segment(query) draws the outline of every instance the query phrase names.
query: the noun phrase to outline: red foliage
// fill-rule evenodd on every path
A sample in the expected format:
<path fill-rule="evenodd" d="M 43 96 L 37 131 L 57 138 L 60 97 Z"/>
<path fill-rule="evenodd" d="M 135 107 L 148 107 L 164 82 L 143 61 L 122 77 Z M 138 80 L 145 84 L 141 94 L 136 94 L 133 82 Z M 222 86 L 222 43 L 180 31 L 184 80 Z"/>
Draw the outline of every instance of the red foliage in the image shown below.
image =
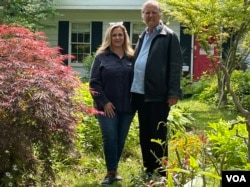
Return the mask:
<path fill-rule="evenodd" d="M 64 66 L 63 61 L 69 56 L 61 55 L 58 48 L 50 48 L 47 42 L 44 33 L 38 32 L 34 33 L 25 28 L 13 27 L 6 25 L 2 25 L 0 28 L 0 90 L 2 94 L 0 96 L 0 107 L 7 109 L 14 113 L 27 112 L 33 118 L 39 118 L 45 120 L 49 118 L 48 122 L 51 124 L 51 128 L 57 126 L 66 125 L 68 126 L 72 124 L 72 118 L 70 113 L 73 109 L 71 98 L 74 94 L 74 90 L 81 84 L 75 74 L 69 66 Z M 61 117 L 65 115 L 65 119 Z"/>
<path fill-rule="evenodd" d="M 0 130 L 1 134 L 0 141 L 0 159 L 2 163 L 0 167 L 0 175 L 15 163 L 15 159 L 24 163 L 20 167 L 25 168 L 29 171 L 38 172 L 34 168 L 37 159 L 47 159 L 46 172 L 47 176 L 54 173 L 48 169 L 50 168 L 49 160 L 51 155 L 50 150 L 58 148 L 62 145 L 65 149 L 73 142 L 73 138 L 75 134 L 75 128 L 78 122 L 77 113 L 82 112 L 83 108 L 82 104 L 73 100 L 76 95 L 75 89 L 80 88 L 80 80 L 69 66 L 65 66 L 63 62 L 68 56 L 60 54 L 59 47 L 54 48 L 50 47 L 48 42 L 45 41 L 46 37 L 42 32 L 32 32 L 25 28 L 6 25 L 0 25 L 0 122 Z M 33 144 L 36 148 L 40 155 L 33 155 Z M 4 154 L 7 150 L 9 155 Z"/>
<path fill-rule="evenodd" d="M 200 135 L 199 138 L 200 139 L 202 143 L 206 144 L 207 142 L 207 137 L 204 135 Z"/>

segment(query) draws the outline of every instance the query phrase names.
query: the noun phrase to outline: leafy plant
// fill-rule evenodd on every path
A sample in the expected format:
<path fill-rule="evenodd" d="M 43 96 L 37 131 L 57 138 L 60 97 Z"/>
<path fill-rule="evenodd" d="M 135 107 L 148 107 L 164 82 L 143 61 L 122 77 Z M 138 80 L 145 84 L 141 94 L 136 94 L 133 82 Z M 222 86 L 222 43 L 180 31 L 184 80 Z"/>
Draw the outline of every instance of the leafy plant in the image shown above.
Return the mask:
<path fill-rule="evenodd" d="M 192 122 L 195 120 L 190 112 L 188 107 L 181 107 L 180 105 L 176 105 L 174 108 L 173 106 L 169 114 L 168 119 L 168 124 L 167 124 L 169 129 L 168 131 L 168 135 L 169 139 L 171 139 L 171 135 L 172 136 L 177 132 L 186 132 L 186 130 L 191 130 L 193 127 Z"/>
<path fill-rule="evenodd" d="M 100 129 L 97 120 L 93 114 L 85 114 L 83 118 L 83 121 L 79 124 L 77 128 L 78 140 L 78 146 L 82 153 L 83 152 L 89 151 L 94 152 L 100 154 L 102 153 L 102 143 Z M 90 109 L 90 110 L 93 109 L 93 100 L 90 93 L 89 92 L 89 88 L 88 83 L 83 83 L 81 86 L 81 90 L 83 98 L 83 101 L 86 107 Z"/>
<path fill-rule="evenodd" d="M 193 83 L 192 78 L 189 74 L 188 76 L 182 77 L 181 81 L 181 85 L 183 94 L 183 97 L 186 98 L 191 97 L 193 94 Z"/>
<path fill-rule="evenodd" d="M 248 110 L 250 110 L 250 73 L 249 71 L 243 72 L 245 71 L 234 71 L 231 78 L 232 80 L 232 86 L 236 94 L 244 107 L 245 108 Z"/>
<path fill-rule="evenodd" d="M 246 125 L 243 118 L 238 117 L 238 120 L 227 123 L 221 119 L 219 122 L 210 122 L 208 129 L 204 131 L 194 130 L 190 132 L 185 131 L 181 128 L 177 130 L 179 126 L 176 126 L 172 123 L 168 124 L 169 130 L 173 124 L 176 127 L 174 133 L 169 136 L 169 158 L 158 158 L 158 160 L 162 165 L 162 169 L 166 171 L 167 180 L 162 184 L 161 182 L 162 178 L 155 176 L 153 176 L 147 185 L 157 186 L 159 184 L 166 185 L 170 187 L 176 186 L 181 187 L 186 185 L 191 186 L 221 186 L 221 174 L 222 170 L 239 169 L 243 170 L 247 168 L 247 144 L 246 146 L 247 134 Z M 151 140 L 154 142 L 163 145 L 159 140 Z M 140 182 L 140 180 L 136 178 L 135 182 Z M 144 179 L 143 182 L 148 179 Z"/>
<path fill-rule="evenodd" d="M 214 123 L 209 123 L 209 128 L 206 132 L 211 149 L 212 154 L 219 166 L 218 166 L 221 170 L 225 170 L 233 168 L 243 168 L 241 167 L 247 164 L 247 144 L 245 143 L 247 135 L 246 124 L 242 123 L 237 124 L 234 128 L 231 128 L 231 125 L 222 120 L 218 121 L 220 122 Z"/>
<path fill-rule="evenodd" d="M 85 59 L 84 57 L 83 66 L 86 72 L 83 78 L 84 82 L 86 80 L 88 80 L 91 67 L 92 64 L 94 60 L 95 54 L 95 53 L 88 55 Z"/>
<path fill-rule="evenodd" d="M 177 133 L 170 141 L 170 148 L 169 150 L 171 154 L 167 161 L 166 171 L 171 173 L 175 186 L 182 186 L 188 183 L 192 186 L 196 186 L 196 181 L 204 185 L 214 186 L 215 184 L 220 187 L 221 174 L 222 170 L 239 169 L 244 170 L 247 166 L 247 146 L 245 142 L 247 138 L 246 124 L 239 122 L 245 120 L 238 118 L 237 127 L 231 128 L 231 124 L 221 120 L 216 123 L 209 123 L 209 129 L 203 132 L 181 133 Z M 214 183 L 211 179 L 215 179 Z M 235 121 L 230 123 L 235 124 Z M 171 184 L 167 185 L 171 187 Z"/>
<path fill-rule="evenodd" d="M 63 60 L 69 57 L 61 55 L 58 48 L 50 48 L 45 40 L 45 34 L 38 32 L 32 32 L 26 28 L 1 25 L 0 28 L 0 102 L 0 134 L 0 158 L 1 162 L 0 169 L 0 185 L 4 187 L 7 177 L 7 173 L 11 173 L 13 186 L 23 185 L 28 186 L 34 186 L 39 183 L 46 187 L 52 184 L 56 177 L 53 168 L 53 163 L 66 159 L 69 154 L 74 146 L 74 142 L 76 133 L 76 126 L 82 118 L 83 107 L 82 103 L 74 99 L 77 95 L 76 90 L 80 88 L 80 81 L 70 67 L 64 65 Z M 13 176 L 13 167 L 17 168 Z"/>
<path fill-rule="evenodd" d="M 201 186 L 201 184 L 205 185 L 207 183 L 206 177 L 210 178 L 209 182 L 211 185 L 212 179 L 220 179 L 219 175 L 211 169 L 212 164 L 206 156 L 210 154 L 210 150 L 207 144 L 207 139 L 204 133 L 199 131 L 188 133 L 178 133 L 170 142 L 170 151 L 171 155 L 168 159 L 168 163 L 166 169 L 166 170 L 173 179 L 175 186 L 183 186 L 189 184 L 188 186 L 197 186 L 195 185 Z"/>
<path fill-rule="evenodd" d="M 47 19 L 51 19 L 60 14 L 56 11 L 56 7 L 53 1 L 49 0 L 34 0 L 30 1 L 24 0 L 4 0 L 0 2 L 0 6 L 4 7 L 0 10 L 0 23 L 9 24 L 13 24 L 13 23 L 22 25 L 23 26 L 32 30 L 37 30 L 52 26 L 47 24 Z"/>

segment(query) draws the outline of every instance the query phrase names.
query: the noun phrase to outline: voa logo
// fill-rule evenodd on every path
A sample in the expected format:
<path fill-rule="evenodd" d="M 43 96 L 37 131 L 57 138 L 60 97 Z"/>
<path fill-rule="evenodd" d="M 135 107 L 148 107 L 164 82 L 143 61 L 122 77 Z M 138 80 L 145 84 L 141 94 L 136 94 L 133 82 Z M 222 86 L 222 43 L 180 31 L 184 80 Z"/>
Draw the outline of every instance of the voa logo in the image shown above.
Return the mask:
<path fill-rule="evenodd" d="M 245 176 L 243 175 L 226 175 L 227 182 L 232 183 L 230 182 L 239 183 L 243 182 L 246 183 L 247 182 Z"/>

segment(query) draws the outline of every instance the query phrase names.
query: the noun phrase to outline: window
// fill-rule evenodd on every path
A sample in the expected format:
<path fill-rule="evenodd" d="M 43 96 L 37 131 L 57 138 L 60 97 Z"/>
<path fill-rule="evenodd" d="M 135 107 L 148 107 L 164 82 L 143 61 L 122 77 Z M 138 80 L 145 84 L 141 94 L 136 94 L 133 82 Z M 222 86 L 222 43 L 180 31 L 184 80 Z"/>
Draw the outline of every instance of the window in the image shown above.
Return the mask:
<path fill-rule="evenodd" d="M 140 34 L 144 31 L 145 27 L 145 24 L 141 23 L 134 23 L 132 26 L 132 47 L 134 48 L 138 40 Z"/>
<path fill-rule="evenodd" d="M 91 34 L 90 27 L 90 23 L 72 23 L 71 26 L 71 35 L 70 40 L 71 40 L 70 44 L 70 48 L 71 56 L 72 54 L 75 58 L 70 61 L 71 65 L 75 65 L 81 63 L 82 64 L 85 57 L 87 57 L 90 53 L 91 55 L 91 37 L 90 32 Z"/>

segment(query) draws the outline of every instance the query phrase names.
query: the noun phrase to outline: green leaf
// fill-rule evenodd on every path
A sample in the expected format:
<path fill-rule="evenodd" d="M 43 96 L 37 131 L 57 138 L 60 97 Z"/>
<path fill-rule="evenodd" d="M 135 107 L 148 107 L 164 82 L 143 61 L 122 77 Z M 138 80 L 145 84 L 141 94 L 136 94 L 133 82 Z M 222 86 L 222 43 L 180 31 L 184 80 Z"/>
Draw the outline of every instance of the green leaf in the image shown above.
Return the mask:
<path fill-rule="evenodd" d="M 201 171 L 196 173 L 199 174 L 213 178 L 221 180 L 221 176 L 207 172 Z"/>
<path fill-rule="evenodd" d="M 171 173 L 169 171 L 168 173 L 168 187 L 174 187 L 174 185 Z"/>
<path fill-rule="evenodd" d="M 190 156 L 190 167 L 195 170 L 199 167 L 197 162 L 194 157 Z"/>

